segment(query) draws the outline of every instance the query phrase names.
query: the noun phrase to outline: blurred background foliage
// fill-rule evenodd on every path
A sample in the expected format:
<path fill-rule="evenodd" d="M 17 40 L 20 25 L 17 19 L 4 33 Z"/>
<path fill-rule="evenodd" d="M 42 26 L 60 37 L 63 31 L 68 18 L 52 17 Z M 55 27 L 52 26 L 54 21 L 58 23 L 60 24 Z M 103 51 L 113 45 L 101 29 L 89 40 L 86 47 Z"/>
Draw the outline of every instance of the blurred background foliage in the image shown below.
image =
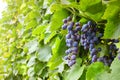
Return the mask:
<path fill-rule="evenodd" d="M 117 80 L 120 79 L 119 76 L 115 77 L 112 79 L 109 78 L 111 77 L 105 79 L 105 76 L 106 75 L 108 75 L 115 76 L 112 74 L 105 73 L 108 68 L 107 66 L 107 68 L 101 63 L 97 63 L 93 64 L 89 67 L 82 63 L 82 58 L 77 58 L 77 62 L 73 67 L 69 68 L 66 64 L 63 58 L 65 55 L 66 46 L 64 37 L 66 33 L 66 31 L 61 30 L 62 20 L 67 17 L 67 16 L 72 15 L 76 16 L 76 20 L 81 22 L 84 23 L 89 19 L 94 21 L 97 22 L 104 20 L 104 19 L 108 21 L 105 28 L 104 34 L 104 38 L 119 38 L 120 30 L 119 23 L 120 25 L 120 20 L 119 15 L 118 15 L 120 11 L 119 0 L 111 0 L 111 2 L 107 1 L 97 0 L 5 0 L 8 6 L 6 10 L 2 12 L 2 18 L 0 21 L 0 80 Z M 117 74 L 118 70 L 119 72 L 119 67 L 112 66 L 111 69 Z M 116 57 L 116 61 L 112 63 L 117 66 L 120 64 Z M 90 70 L 94 70 L 94 72 L 90 78 L 91 75 L 90 75 L 92 71 Z M 101 78 L 99 78 L 98 74 L 101 75 Z M 102 73 L 106 74 L 102 76 L 101 73 Z M 101 67 L 96 67 L 96 66 L 100 66 Z M 114 7 L 114 9 L 112 8 L 110 7 Z M 113 28 L 114 25 L 114 30 Z M 118 46 L 119 48 L 119 43 Z M 88 72 L 87 70 L 88 67 Z"/>

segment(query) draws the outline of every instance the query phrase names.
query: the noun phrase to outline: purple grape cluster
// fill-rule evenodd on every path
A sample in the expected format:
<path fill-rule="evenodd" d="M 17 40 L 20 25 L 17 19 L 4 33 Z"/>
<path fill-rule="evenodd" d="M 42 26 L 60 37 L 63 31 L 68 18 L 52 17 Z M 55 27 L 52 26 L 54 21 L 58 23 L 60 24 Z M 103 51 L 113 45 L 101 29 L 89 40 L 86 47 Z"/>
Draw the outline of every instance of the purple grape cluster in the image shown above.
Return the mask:
<path fill-rule="evenodd" d="M 89 51 L 90 53 L 91 59 L 91 63 L 96 62 L 96 61 L 103 62 L 105 65 L 110 66 L 110 65 L 116 56 L 117 54 L 118 49 L 115 44 L 116 43 L 120 42 L 119 41 L 118 39 L 102 39 L 103 35 L 103 31 L 101 29 L 95 22 L 89 21 L 85 24 L 81 26 L 82 25 L 78 22 L 74 23 L 72 20 L 72 17 L 68 16 L 70 17 L 68 17 L 62 21 L 65 23 L 62 25 L 62 29 L 65 30 L 67 29 L 68 33 L 66 35 L 66 45 L 68 48 L 65 52 L 67 55 L 63 58 L 68 61 L 68 66 L 71 66 L 76 63 L 76 57 L 78 53 L 79 50 L 77 49 L 81 46 L 83 46 L 84 50 Z M 107 46 L 106 49 L 108 46 L 108 53 L 106 53 L 102 56 L 100 56 L 101 54 L 102 48 L 100 47 L 95 47 L 100 45 L 102 45 L 100 44 Z M 79 44 L 80 42 L 80 46 Z M 120 56 L 119 57 L 120 59 Z"/>
<path fill-rule="evenodd" d="M 90 51 L 90 55 L 92 59 L 91 60 L 92 63 L 98 61 L 105 63 L 104 64 L 109 66 L 112 62 L 116 56 L 118 49 L 114 43 L 118 43 L 120 41 L 117 39 L 109 39 L 105 40 L 107 42 L 105 42 L 109 48 L 108 50 L 109 52 L 110 53 L 101 57 L 98 56 L 101 54 L 97 54 L 102 50 L 100 47 L 98 48 L 95 47 L 99 44 L 102 44 L 102 41 L 103 39 L 100 38 L 104 35 L 101 33 L 100 33 L 99 29 L 96 24 L 90 21 L 88 21 L 88 23 L 83 25 L 81 29 L 82 34 L 81 37 L 80 42 L 82 46 L 83 46 L 85 50 L 89 50 Z"/>
<path fill-rule="evenodd" d="M 74 23 L 72 20 L 72 17 L 68 16 L 70 17 L 68 17 L 62 21 L 65 23 L 62 25 L 62 29 L 64 30 L 67 29 L 68 31 L 68 33 L 66 35 L 66 46 L 69 48 L 64 52 L 68 55 L 64 57 L 66 61 L 67 59 L 68 63 L 68 66 L 71 66 L 76 63 L 76 55 L 78 54 L 78 50 L 80 37 L 79 30 L 80 32 L 81 27 L 79 22 Z"/>
<path fill-rule="evenodd" d="M 80 41 L 81 45 L 85 47 L 84 48 L 86 51 L 88 49 L 90 52 L 90 54 L 92 58 L 92 62 L 96 62 L 97 60 L 97 53 L 101 51 L 101 48 L 95 48 L 95 44 L 96 46 L 99 42 L 100 44 L 101 39 L 99 38 L 102 37 L 102 33 L 99 33 L 99 35 L 95 35 L 98 34 L 98 29 L 96 25 L 96 24 L 91 21 L 88 21 L 88 23 L 83 25 L 81 31 L 82 33 Z"/>
<path fill-rule="evenodd" d="M 117 55 L 117 51 L 120 49 L 116 47 L 115 43 L 118 43 L 120 41 L 117 39 L 107 39 L 107 42 L 105 43 L 110 43 L 106 46 L 108 46 L 108 53 L 106 57 L 106 55 L 102 57 L 100 57 L 96 60 L 102 62 L 106 65 L 109 66 L 110 66 L 110 65 L 116 56 Z"/>
<path fill-rule="evenodd" d="M 111 64 L 113 60 L 114 59 L 109 56 L 105 56 L 107 55 L 100 57 L 96 60 L 99 62 L 103 62 L 105 65 L 110 66 L 110 64 Z"/>

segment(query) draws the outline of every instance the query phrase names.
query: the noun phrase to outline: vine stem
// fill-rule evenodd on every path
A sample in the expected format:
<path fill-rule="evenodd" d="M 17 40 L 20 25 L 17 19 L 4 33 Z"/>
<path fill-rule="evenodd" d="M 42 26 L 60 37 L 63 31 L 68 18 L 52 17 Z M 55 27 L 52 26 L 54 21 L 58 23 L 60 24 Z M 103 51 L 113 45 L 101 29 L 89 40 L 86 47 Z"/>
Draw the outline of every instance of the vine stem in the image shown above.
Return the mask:
<path fill-rule="evenodd" d="M 81 14 L 78 13 L 77 14 L 74 8 L 69 9 L 68 7 L 67 10 L 69 10 L 74 15 L 74 18 L 76 17 L 76 15 L 85 18 L 85 19 L 89 19 L 96 22 L 98 25 L 104 25 L 105 23 L 99 23 L 95 21 L 95 20 L 85 14 L 84 12 L 81 11 L 79 11 Z M 81 14 L 83 14 L 82 16 Z M 73 20 L 74 20 L 74 19 Z"/>
<path fill-rule="evenodd" d="M 96 23 L 99 25 L 104 25 L 106 23 Z"/>
<path fill-rule="evenodd" d="M 94 19 L 90 17 L 80 10 L 79 13 L 76 13 L 75 9 L 71 7 L 71 9 L 67 8 L 67 10 L 71 12 L 75 17 L 76 15 L 82 17 L 86 19 L 89 19 L 96 22 L 97 23 Z"/>

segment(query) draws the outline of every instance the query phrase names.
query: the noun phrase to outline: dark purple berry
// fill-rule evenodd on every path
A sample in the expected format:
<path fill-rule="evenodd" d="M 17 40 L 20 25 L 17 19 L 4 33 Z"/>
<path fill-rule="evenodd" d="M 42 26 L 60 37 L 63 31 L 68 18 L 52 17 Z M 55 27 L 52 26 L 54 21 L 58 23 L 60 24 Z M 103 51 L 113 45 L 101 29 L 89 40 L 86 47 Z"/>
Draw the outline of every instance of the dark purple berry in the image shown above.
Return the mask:
<path fill-rule="evenodd" d="M 92 62 L 96 62 L 97 60 L 97 55 L 93 55 L 92 60 Z"/>
<path fill-rule="evenodd" d="M 68 18 L 67 16 L 67 21 L 71 21 L 72 19 L 72 17 L 70 15 Z"/>
<path fill-rule="evenodd" d="M 67 23 L 67 19 L 63 19 L 63 22 L 66 23 Z"/>
<path fill-rule="evenodd" d="M 101 50 L 101 48 L 98 48 L 98 52 L 102 51 Z"/>
<path fill-rule="evenodd" d="M 118 43 L 119 41 L 120 40 L 116 39 L 115 38 L 114 43 Z"/>
<path fill-rule="evenodd" d="M 80 23 L 78 22 L 75 23 L 76 26 L 80 26 Z"/>
<path fill-rule="evenodd" d="M 67 60 L 70 58 L 67 56 L 65 56 L 64 59 Z"/>
<path fill-rule="evenodd" d="M 75 30 L 78 31 L 80 31 L 81 27 L 80 29 L 80 26 L 76 26 Z"/>
<path fill-rule="evenodd" d="M 66 37 L 66 39 L 70 39 L 71 38 L 71 34 L 67 34 Z"/>
<path fill-rule="evenodd" d="M 73 60 L 77 59 L 76 58 L 76 55 L 72 55 L 71 58 Z"/>
<path fill-rule="evenodd" d="M 90 26 L 93 24 L 92 21 L 88 21 L 87 25 L 88 24 Z"/>
<path fill-rule="evenodd" d="M 78 46 L 78 42 L 76 41 L 74 42 L 73 43 L 73 47 L 77 47 Z"/>
<path fill-rule="evenodd" d="M 67 28 L 67 24 L 63 24 L 65 25 L 62 25 L 62 29 L 65 30 Z"/>
<path fill-rule="evenodd" d="M 70 66 L 70 67 L 77 62 L 74 60 L 72 60 L 68 62 L 68 66 Z"/>
<path fill-rule="evenodd" d="M 86 25 L 85 23 L 82 27 L 81 31 L 84 32 L 86 32 L 88 27 L 87 23 Z"/>

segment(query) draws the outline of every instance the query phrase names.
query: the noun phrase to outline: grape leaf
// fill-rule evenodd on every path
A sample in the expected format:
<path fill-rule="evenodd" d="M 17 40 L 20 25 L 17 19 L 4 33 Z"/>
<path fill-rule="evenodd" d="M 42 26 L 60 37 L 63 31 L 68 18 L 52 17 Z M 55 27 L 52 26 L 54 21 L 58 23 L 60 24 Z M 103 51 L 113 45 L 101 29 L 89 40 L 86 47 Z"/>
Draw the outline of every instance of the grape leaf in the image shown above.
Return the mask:
<path fill-rule="evenodd" d="M 110 69 L 112 69 L 111 75 L 111 79 L 114 80 L 119 80 L 120 79 L 120 75 L 119 70 L 120 72 L 120 66 L 119 66 L 120 64 L 120 60 L 118 59 L 118 55 L 112 63 Z"/>
<path fill-rule="evenodd" d="M 37 61 L 34 66 L 34 70 L 35 74 L 40 75 L 41 75 L 41 74 L 43 70 L 44 68 L 45 70 L 46 65 L 47 64 L 39 61 Z"/>
<path fill-rule="evenodd" d="M 40 11 L 32 11 L 30 12 L 26 15 L 24 23 L 25 22 L 26 23 L 33 19 L 38 18 L 36 17 L 40 15 L 39 12 Z"/>
<path fill-rule="evenodd" d="M 36 57 L 35 56 L 31 56 L 31 57 L 28 62 L 27 65 L 29 67 L 33 66 L 35 63 L 35 59 Z"/>
<path fill-rule="evenodd" d="M 32 35 L 38 35 L 44 32 L 47 26 L 45 25 L 39 25 L 32 31 Z"/>
<path fill-rule="evenodd" d="M 111 70 L 111 72 L 109 74 L 108 72 L 104 72 L 100 74 L 99 73 L 99 77 L 98 75 L 96 80 L 119 80 L 120 79 L 120 75 L 119 70 L 120 72 L 120 65 L 119 67 L 120 63 L 120 60 L 118 58 L 118 56 L 117 56 L 112 63 L 110 68 Z M 107 77 L 106 78 L 106 76 L 107 76 Z"/>
<path fill-rule="evenodd" d="M 28 24 L 27 22 L 26 29 L 27 30 L 31 28 L 35 28 L 33 27 L 37 26 L 37 21 L 33 19 L 34 20 L 31 20 Z"/>
<path fill-rule="evenodd" d="M 46 45 L 49 41 L 50 42 L 51 39 L 56 35 L 56 31 L 54 31 L 54 32 L 46 34 L 46 36 L 44 40 L 44 42 Z"/>
<path fill-rule="evenodd" d="M 65 72 L 64 75 L 64 80 L 78 80 L 81 76 L 84 70 L 85 66 L 83 64 L 82 68 L 80 65 L 82 61 L 79 57 L 76 61 L 77 63 L 71 67 L 71 69 Z"/>
<path fill-rule="evenodd" d="M 28 50 L 28 54 L 30 54 L 37 50 L 38 48 L 39 43 L 38 42 L 35 38 L 34 40 L 32 40 L 25 44 L 24 48 L 26 48 L 27 46 Z"/>
<path fill-rule="evenodd" d="M 109 4 L 107 7 L 107 9 L 106 9 L 104 14 L 102 18 L 105 19 L 107 19 L 107 23 L 105 29 L 103 38 L 106 38 L 109 39 L 107 38 L 111 39 L 115 38 L 119 38 L 120 37 L 119 33 L 120 35 L 120 19 L 119 15 L 120 11 L 120 4 L 119 6 L 120 1 L 114 1 L 110 3 Z"/>
<path fill-rule="evenodd" d="M 86 73 L 86 80 L 97 80 L 96 76 L 97 76 L 103 72 L 105 71 L 105 67 L 103 63 L 99 62 L 94 62 L 96 63 L 91 64 L 88 69 Z"/>
<path fill-rule="evenodd" d="M 80 3 L 80 11 L 82 15 L 87 17 L 93 20 L 97 21 L 101 20 L 101 18 L 104 12 L 105 8 L 105 6 L 103 5 L 101 0 L 81 0 Z"/>
<path fill-rule="evenodd" d="M 39 60 L 45 62 L 49 61 L 49 60 L 51 57 L 51 47 L 50 47 L 46 45 L 45 46 L 41 46 L 37 52 L 38 52 L 36 55 L 38 59 Z"/>
<path fill-rule="evenodd" d="M 28 70 L 27 74 L 29 75 L 27 76 L 32 76 L 30 77 L 34 76 L 35 72 L 34 71 L 34 67 L 30 67 Z"/>
<path fill-rule="evenodd" d="M 59 66 L 63 61 L 62 59 L 65 54 L 66 47 L 65 42 L 65 40 L 63 39 L 59 39 L 61 38 L 57 37 L 55 42 L 53 46 L 52 47 L 52 52 L 53 54 L 50 60 L 49 59 L 48 65 L 50 68 L 52 70 Z"/>
<path fill-rule="evenodd" d="M 65 9 L 62 9 L 55 11 L 53 15 L 49 26 L 50 26 L 50 31 L 54 31 L 60 28 L 61 28 L 62 23 L 63 24 L 62 20 L 68 16 L 68 11 L 65 10 Z"/>

